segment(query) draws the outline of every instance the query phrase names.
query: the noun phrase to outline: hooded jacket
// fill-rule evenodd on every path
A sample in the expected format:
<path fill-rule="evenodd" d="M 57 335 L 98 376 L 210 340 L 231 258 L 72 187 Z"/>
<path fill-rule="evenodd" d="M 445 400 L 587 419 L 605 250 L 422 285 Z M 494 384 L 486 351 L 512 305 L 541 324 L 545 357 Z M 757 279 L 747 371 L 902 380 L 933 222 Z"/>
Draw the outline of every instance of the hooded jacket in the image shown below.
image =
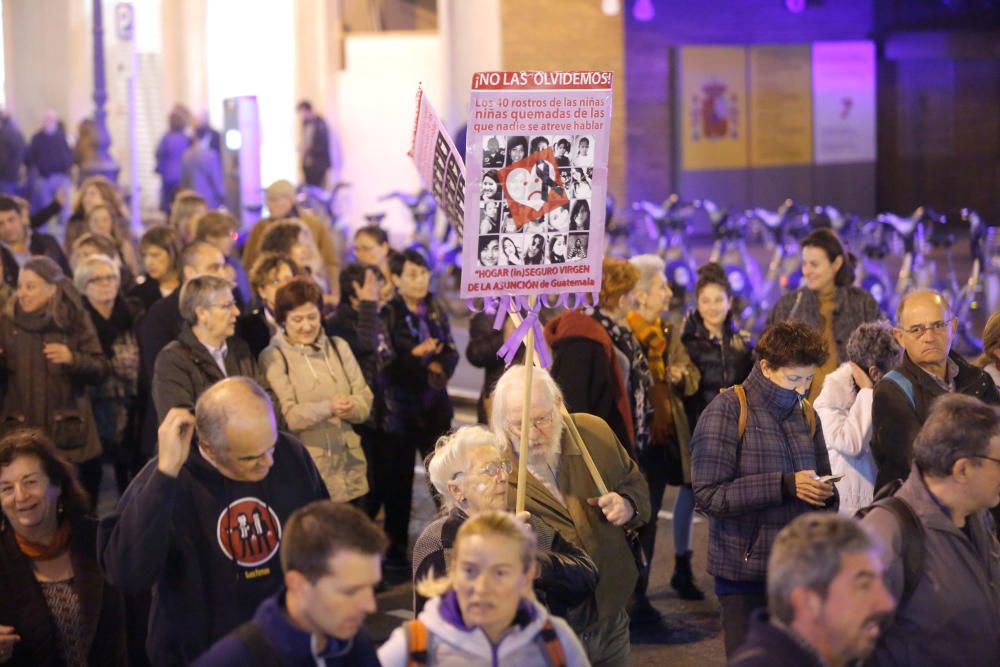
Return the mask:
<path fill-rule="evenodd" d="M 258 607 L 251 622 L 261 629 L 276 654 L 280 655 L 285 667 L 316 667 L 317 661 L 312 652 L 312 635 L 293 625 L 288 615 L 284 591 L 267 599 Z M 366 630 L 362 627 L 350 641 L 342 641 L 329 636 L 327 647 L 320 655 L 326 667 L 379 667 L 378 657 Z M 192 667 L 251 667 L 255 665 L 272 665 L 271 656 L 254 654 L 249 646 L 237 636 L 231 633 L 217 643 L 197 660 Z"/>
<path fill-rule="evenodd" d="M 521 599 L 513 624 L 494 645 L 480 628 L 468 628 L 463 621 L 455 592 L 450 591 L 442 596 L 429 600 L 418 617 L 428 629 L 427 658 L 426 664 L 433 667 L 497 667 L 509 665 L 520 667 L 549 667 L 550 661 L 544 645 L 536 640 L 547 619 L 551 622 L 564 652 L 568 667 L 582 667 L 590 664 L 579 640 L 563 619 L 551 616 L 539 602 L 533 600 Z M 404 624 L 396 629 L 377 653 L 383 667 L 406 667 L 409 658 L 408 637 L 408 625 Z"/>
<path fill-rule="evenodd" d="M 568 411 L 594 415 L 604 420 L 629 452 L 634 452 L 634 426 L 622 368 L 628 365 L 628 360 L 618 361 L 618 352 L 605 328 L 592 317 L 576 310 L 566 312 L 548 323 L 544 328 L 546 341 L 553 351 L 553 362 L 550 372 L 562 391 Z"/>
<path fill-rule="evenodd" d="M 365 422 L 370 412 L 373 396 L 347 343 L 339 338 L 331 339 L 321 333 L 315 344 L 303 345 L 289 343 L 282 332 L 278 332 L 261 355 L 261 366 L 269 386 L 277 397 L 280 409 L 289 428 L 305 445 L 317 466 L 333 501 L 347 502 L 368 492 L 367 465 L 359 436 L 351 426 Z M 353 400 L 354 408 L 351 415 L 344 419 L 334 416 L 330 402 L 334 395 L 347 396 Z"/>
<path fill-rule="evenodd" d="M 832 373 L 826 376 L 822 389 L 814 405 L 817 417 L 821 420 L 831 468 L 831 474 L 845 476 L 836 484 L 840 497 L 839 513 L 852 518 L 858 510 L 871 504 L 877 470 L 871 450 L 873 388 L 855 389 L 850 363 L 845 363 Z"/>
<path fill-rule="evenodd" d="M 909 477 L 895 495 L 909 504 L 923 526 L 925 550 L 922 573 L 907 603 L 896 610 L 895 619 L 884 631 L 877 644 L 871 663 L 879 666 L 936 667 L 951 665 L 966 667 L 994 667 L 1000 663 L 1000 550 L 993 536 L 988 512 L 981 511 L 967 517 L 964 530 L 957 527 L 927 487 L 919 470 L 913 464 Z M 886 585 L 898 601 L 904 587 L 902 531 L 894 513 L 876 506 L 862 521 L 878 537 L 886 552 Z"/>
<path fill-rule="evenodd" d="M 98 543 L 99 562 L 108 581 L 127 594 L 138 594 L 154 589 L 146 648 L 153 665 L 188 665 L 211 644 L 249 619 L 261 601 L 282 589 L 283 579 L 278 556 L 283 526 L 292 512 L 310 502 L 328 498 L 328 492 L 309 454 L 299 441 L 281 432 L 275 445 L 273 464 L 266 477 L 257 483 L 229 480 L 205 459 L 195 444 L 176 479 L 159 472 L 155 458 L 147 464 L 129 486 L 113 513 L 101 521 Z"/>

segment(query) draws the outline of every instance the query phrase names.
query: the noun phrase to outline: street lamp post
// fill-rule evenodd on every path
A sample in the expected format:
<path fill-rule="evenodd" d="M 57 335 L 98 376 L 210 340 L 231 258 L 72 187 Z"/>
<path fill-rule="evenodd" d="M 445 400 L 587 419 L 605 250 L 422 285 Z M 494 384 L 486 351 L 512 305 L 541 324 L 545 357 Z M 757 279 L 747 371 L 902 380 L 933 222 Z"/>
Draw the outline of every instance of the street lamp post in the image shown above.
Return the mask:
<path fill-rule="evenodd" d="M 92 0 L 92 20 L 94 79 L 94 100 L 95 104 L 94 117 L 97 135 L 97 150 L 88 161 L 81 166 L 83 178 L 96 175 L 104 176 L 116 183 L 120 167 L 108 151 L 111 141 L 107 128 L 105 107 L 107 100 L 103 35 L 103 13 L 102 0 Z"/>

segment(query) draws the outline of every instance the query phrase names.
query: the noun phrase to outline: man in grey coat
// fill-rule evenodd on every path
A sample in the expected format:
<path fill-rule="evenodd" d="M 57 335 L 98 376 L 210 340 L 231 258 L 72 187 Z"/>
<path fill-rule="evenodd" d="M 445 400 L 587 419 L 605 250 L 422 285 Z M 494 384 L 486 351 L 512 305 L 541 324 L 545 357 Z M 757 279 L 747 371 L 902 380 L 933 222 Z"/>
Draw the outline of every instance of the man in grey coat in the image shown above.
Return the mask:
<path fill-rule="evenodd" d="M 894 513 L 877 505 L 865 518 L 863 523 L 881 538 L 886 550 L 886 580 L 891 593 L 900 600 L 895 621 L 884 633 L 873 656 L 873 664 L 912 667 L 958 665 L 965 667 L 1000 666 L 1000 549 L 993 535 L 988 509 L 1000 503 L 1000 409 L 963 394 L 948 394 L 937 399 L 913 445 L 914 463 L 909 476 L 895 496 L 907 504 L 921 524 L 922 567 L 906 596 L 903 528 Z"/>

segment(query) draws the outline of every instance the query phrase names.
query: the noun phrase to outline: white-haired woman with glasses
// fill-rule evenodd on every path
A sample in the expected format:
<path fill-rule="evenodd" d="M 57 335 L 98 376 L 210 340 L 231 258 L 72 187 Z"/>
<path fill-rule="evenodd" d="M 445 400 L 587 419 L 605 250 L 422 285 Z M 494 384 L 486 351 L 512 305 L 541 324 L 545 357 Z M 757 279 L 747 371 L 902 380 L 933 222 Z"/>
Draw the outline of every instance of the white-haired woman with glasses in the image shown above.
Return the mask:
<path fill-rule="evenodd" d="M 138 299 L 124 296 L 121 290 L 121 270 L 118 263 L 106 255 L 92 255 L 78 263 L 74 273 L 74 284 L 83 297 L 83 304 L 94 326 L 104 355 L 109 360 L 111 372 L 99 383 L 89 388 L 96 425 L 103 448 L 113 461 L 119 493 L 125 493 L 132 471 L 142 467 L 129 448 L 129 417 L 135 405 L 139 367 L 139 350 L 134 328 L 143 310 Z"/>
<path fill-rule="evenodd" d="M 481 426 L 467 426 L 441 437 L 427 463 L 429 479 L 441 497 L 445 514 L 427 526 L 415 544 L 413 552 L 414 583 L 444 576 L 450 566 L 455 538 L 460 527 L 469 517 L 487 511 L 506 510 L 508 505 L 508 476 L 512 471 L 512 465 L 504 447 L 494 433 Z M 539 547 L 537 557 L 540 575 L 534 582 L 536 594 L 554 614 L 561 616 L 590 598 L 597 581 L 597 568 L 587 554 L 564 538 L 550 526 L 535 516 L 528 519 L 538 538 Z M 415 613 L 419 613 L 427 599 L 415 590 Z"/>

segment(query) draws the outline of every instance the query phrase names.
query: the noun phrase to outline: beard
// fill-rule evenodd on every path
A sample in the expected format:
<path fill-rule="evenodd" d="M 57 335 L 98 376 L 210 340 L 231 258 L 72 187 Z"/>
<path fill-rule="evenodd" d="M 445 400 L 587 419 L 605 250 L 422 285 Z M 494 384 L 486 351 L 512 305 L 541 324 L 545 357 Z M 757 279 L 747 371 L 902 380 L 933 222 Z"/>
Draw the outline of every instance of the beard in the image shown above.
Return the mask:
<path fill-rule="evenodd" d="M 557 469 L 561 455 L 561 444 L 562 426 L 561 421 L 557 420 L 553 424 L 551 431 L 547 436 L 541 439 L 543 444 L 538 447 L 530 447 L 528 455 L 528 464 L 532 466 L 548 466 L 553 469 Z"/>

